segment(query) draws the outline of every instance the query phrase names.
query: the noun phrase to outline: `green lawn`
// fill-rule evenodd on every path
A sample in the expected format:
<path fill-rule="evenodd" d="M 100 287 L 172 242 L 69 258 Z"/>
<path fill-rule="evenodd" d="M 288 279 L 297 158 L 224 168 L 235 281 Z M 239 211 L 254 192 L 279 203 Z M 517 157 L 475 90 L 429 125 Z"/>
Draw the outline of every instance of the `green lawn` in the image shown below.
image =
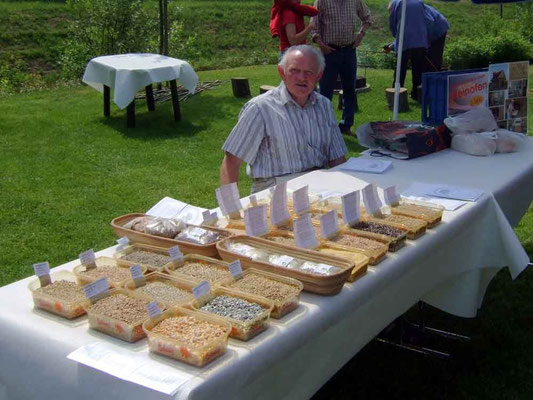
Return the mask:
<path fill-rule="evenodd" d="M 0 99 L 0 218 L 4 228 L 0 237 L 0 286 L 33 274 L 31 263 L 48 260 L 52 267 L 76 258 L 79 253 L 90 248 L 97 250 L 113 245 L 116 238 L 108 224 L 114 217 L 127 213 L 145 211 L 163 197 L 168 196 L 203 207 L 216 207 L 214 192 L 218 184 L 218 169 L 223 155 L 220 149 L 245 100 L 233 98 L 230 84 L 196 95 L 181 104 L 183 120 L 174 124 L 170 103 L 158 104 L 155 113 L 148 113 L 142 100 L 137 103 L 137 128 L 125 128 L 125 112 L 112 107 L 111 118 L 102 117 L 102 94 L 84 86 L 22 94 Z M 533 325 L 533 275 L 529 269 L 513 283 L 505 270 L 492 282 L 479 317 L 473 320 L 462 320 L 431 309 L 429 316 L 434 325 L 466 333 L 474 337 L 470 344 L 452 346 L 457 358 L 447 363 L 424 358 L 372 344 L 366 347 L 326 386 L 317 394 L 317 398 L 419 398 L 474 399 L 529 398 L 533 396 L 533 354 L 530 343 L 530 330 Z M 372 91 L 360 95 L 356 124 L 374 120 L 388 120 L 393 114 L 386 107 L 383 90 L 390 85 L 392 71 L 369 70 L 365 72 Z M 261 84 L 279 84 L 276 68 L 270 65 L 200 73 L 200 80 L 228 79 L 233 76 L 248 76 L 254 96 Z M 533 253 L 533 212 L 531 208 L 515 230 L 531 257 Z M 400 116 L 405 119 L 420 120 L 420 107 L 411 101 L 411 111 Z M 362 150 L 354 138 L 345 138 L 352 156 Z M 240 184 L 241 196 L 249 194 L 250 181 L 245 177 Z M 530 114 L 529 127 L 533 127 Z"/>

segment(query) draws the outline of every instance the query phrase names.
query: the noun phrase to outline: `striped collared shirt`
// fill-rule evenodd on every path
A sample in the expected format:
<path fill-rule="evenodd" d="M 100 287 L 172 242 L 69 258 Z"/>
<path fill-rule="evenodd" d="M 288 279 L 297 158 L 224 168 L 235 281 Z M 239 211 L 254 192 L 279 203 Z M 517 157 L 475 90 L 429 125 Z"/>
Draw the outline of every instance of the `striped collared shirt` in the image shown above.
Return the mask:
<path fill-rule="evenodd" d="M 328 163 L 345 155 L 347 149 L 336 121 L 331 103 L 328 99 L 313 91 L 306 105 L 302 107 L 294 101 L 282 81 L 279 86 L 249 101 L 240 112 L 238 122 L 223 145 L 222 149 L 248 163 L 251 169 L 251 175 L 255 178 L 267 178 L 305 171 L 317 167 L 326 167 Z"/>
<path fill-rule="evenodd" d="M 370 12 L 362 0 L 316 0 L 314 6 L 318 9 L 319 13 L 315 18 L 316 29 L 312 33 L 313 38 L 319 35 L 324 43 L 339 46 L 347 46 L 353 43 L 358 32 L 356 25 L 357 17 L 369 27 L 371 23 L 370 18 Z"/>

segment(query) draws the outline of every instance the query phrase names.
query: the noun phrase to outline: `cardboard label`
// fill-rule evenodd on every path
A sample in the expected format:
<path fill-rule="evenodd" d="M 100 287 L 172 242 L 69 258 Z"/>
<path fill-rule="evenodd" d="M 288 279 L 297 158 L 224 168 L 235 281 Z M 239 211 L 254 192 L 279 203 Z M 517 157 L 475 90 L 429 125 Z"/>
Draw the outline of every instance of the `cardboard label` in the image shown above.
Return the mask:
<path fill-rule="evenodd" d="M 341 197 L 342 203 L 342 214 L 343 222 L 347 225 L 352 226 L 358 223 L 360 219 L 360 191 L 353 191 Z"/>
<path fill-rule="evenodd" d="M 42 288 L 43 287 L 44 287 L 51 283 L 50 271 L 49 264 L 48 262 L 40 262 L 42 263 L 37 263 L 33 264 L 33 267 L 35 274 L 39 279 Z"/>
<path fill-rule="evenodd" d="M 398 205 L 400 198 L 396 191 L 396 187 L 397 186 L 393 185 L 384 189 L 384 193 L 385 203 L 390 206 Z"/>
<path fill-rule="evenodd" d="M 86 270 L 89 270 L 97 267 L 95 261 L 96 257 L 94 252 L 92 248 L 88 250 L 79 254 L 79 258 L 82 265 L 86 266 Z"/>
<path fill-rule="evenodd" d="M 269 232 L 269 228 L 267 222 L 267 212 L 266 205 L 261 205 L 259 206 L 251 207 L 244 210 L 244 220 L 245 224 L 246 234 L 250 236 L 262 236 Z"/>
<path fill-rule="evenodd" d="M 377 215 L 381 215 L 381 210 L 382 205 L 377 194 L 377 190 L 373 184 L 370 184 L 365 187 L 362 190 L 363 195 L 363 199 L 367 214 L 372 216 Z"/>
<path fill-rule="evenodd" d="M 216 192 L 217 198 L 220 208 L 224 215 L 228 215 L 232 217 L 237 217 L 238 213 L 240 217 L 240 210 L 243 208 L 240 199 L 238 191 L 237 184 L 234 182 L 229 184 L 220 186 Z"/>
<path fill-rule="evenodd" d="M 285 224 L 290 218 L 290 214 L 287 205 L 287 193 L 286 189 L 287 183 L 285 182 L 275 186 L 270 204 L 270 213 L 272 225 L 277 226 Z"/>
<path fill-rule="evenodd" d="M 145 277 L 143 275 L 140 264 L 136 264 L 130 267 L 130 273 L 133 280 L 136 288 L 141 287 L 139 286 L 144 286 L 146 283 Z"/>
<path fill-rule="evenodd" d="M 199 284 L 193 288 L 193 294 L 195 298 L 199 300 L 200 299 L 210 293 L 210 285 L 209 281 L 204 281 Z"/>
<path fill-rule="evenodd" d="M 121 250 L 129 244 L 129 239 L 125 236 L 122 237 L 116 240 L 116 242 L 118 245 L 116 250 L 119 251 Z"/>
<path fill-rule="evenodd" d="M 306 212 L 310 209 L 310 204 L 308 192 L 309 187 L 307 185 L 293 192 L 293 204 L 294 212 L 299 215 Z"/>
<path fill-rule="evenodd" d="M 152 319 L 158 316 L 162 313 L 161 309 L 160 309 L 158 304 L 156 301 L 152 301 L 146 305 L 146 307 L 149 317 Z"/>
<path fill-rule="evenodd" d="M 321 234 L 324 239 L 328 239 L 336 236 L 339 231 L 338 222 L 338 214 L 336 210 L 333 210 L 325 214 L 320 217 L 321 227 Z"/>
<path fill-rule="evenodd" d="M 180 261 L 183 257 L 183 255 L 179 247 L 180 246 L 174 246 L 170 248 L 169 247 L 168 251 L 171 261 Z"/>
<path fill-rule="evenodd" d="M 294 233 L 297 246 L 303 248 L 309 249 L 313 249 L 319 246 L 319 243 L 314 229 L 312 223 L 310 214 L 304 214 L 304 215 L 295 220 L 294 221 Z"/>
<path fill-rule="evenodd" d="M 229 264 L 229 269 L 232 276 L 236 279 L 240 279 L 242 276 L 243 271 L 242 270 L 242 266 L 240 260 L 236 260 Z"/>
<path fill-rule="evenodd" d="M 109 285 L 107 279 L 108 278 L 103 277 L 91 283 L 86 285 L 83 287 L 85 295 L 88 298 L 93 302 L 95 301 L 107 293 L 109 289 Z"/>

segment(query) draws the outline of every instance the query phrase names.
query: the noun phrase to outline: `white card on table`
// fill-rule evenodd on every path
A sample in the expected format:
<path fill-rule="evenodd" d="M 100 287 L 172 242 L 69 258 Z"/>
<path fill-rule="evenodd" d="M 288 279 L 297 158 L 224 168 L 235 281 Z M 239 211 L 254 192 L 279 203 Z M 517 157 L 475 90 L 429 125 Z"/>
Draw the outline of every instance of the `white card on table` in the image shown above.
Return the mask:
<path fill-rule="evenodd" d="M 196 299 L 199 299 L 209 294 L 210 290 L 210 285 L 209 281 L 204 281 L 199 284 L 193 288 L 193 294 Z"/>
<path fill-rule="evenodd" d="M 392 168 L 393 164 L 392 161 L 386 160 L 381 160 L 365 158 L 355 158 L 351 157 L 348 161 L 344 163 L 339 166 L 340 169 L 345 170 L 360 172 L 364 172 L 381 174 Z"/>
<path fill-rule="evenodd" d="M 104 277 L 84 286 L 83 285 L 84 292 L 86 297 L 92 300 L 97 298 L 104 294 L 109 290 L 109 286 L 107 278 Z"/>
<path fill-rule="evenodd" d="M 297 246 L 303 248 L 312 249 L 318 247 L 319 243 L 317 238 L 316 233 L 313 227 L 310 214 L 305 214 L 300 217 L 294 220 L 294 233 Z"/>
<path fill-rule="evenodd" d="M 368 215 L 377 215 L 381 214 L 381 210 L 382 205 L 380 200 L 377 195 L 377 191 L 375 188 L 374 184 L 370 184 L 362 189 L 363 199 L 366 211 Z"/>
<path fill-rule="evenodd" d="M 240 260 L 235 260 L 229 264 L 229 269 L 231 274 L 234 278 L 239 279 L 242 275 L 243 271 L 242 270 L 242 266 Z"/>
<path fill-rule="evenodd" d="M 156 317 L 162 313 L 161 309 L 160 309 L 158 304 L 157 301 L 153 301 L 149 303 L 146 306 L 148 314 L 151 319 Z"/>
<path fill-rule="evenodd" d="M 336 210 L 333 210 L 325 214 L 320 217 L 321 229 L 321 234 L 323 239 L 328 239 L 334 236 L 339 232 L 338 221 L 338 214 Z"/>
<path fill-rule="evenodd" d="M 400 196 L 397 193 L 395 184 L 384 189 L 384 195 L 385 203 L 390 206 L 393 206 L 398 204 L 400 200 Z"/>
<path fill-rule="evenodd" d="M 293 204 L 294 212 L 299 215 L 300 214 L 306 212 L 310 209 L 310 204 L 308 192 L 309 187 L 307 185 L 298 189 L 293 192 Z"/>
<path fill-rule="evenodd" d="M 178 261 L 182 259 L 183 257 L 183 255 L 179 247 L 180 246 L 174 246 L 170 248 L 169 247 L 168 251 L 171 261 Z"/>
<path fill-rule="evenodd" d="M 269 229 L 267 222 L 267 206 L 265 204 L 257 206 L 251 207 L 244 210 L 244 220 L 245 224 L 246 234 L 250 236 L 262 236 L 268 233 Z"/>
<path fill-rule="evenodd" d="M 437 197 L 433 197 L 425 194 L 428 190 L 432 190 L 439 185 L 437 185 L 418 182 L 414 182 L 406 189 L 402 192 L 402 196 L 410 200 L 419 201 L 425 202 L 442 206 L 449 211 L 454 211 L 466 204 L 466 202 L 457 200 L 448 199 Z"/>
<path fill-rule="evenodd" d="M 272 225 L 277 226 L 281 225 L 287 222 L 290 218 L 290 214 L 287 207 L 287 192 L 286 190 L 287 182 L 285 182 L 275 186 L 270 204 L 270 213 Z"/>
<path fill-rule="evenodd" d="M 360 191 L 353 191 L 341 197 L 342 203 L 342 212 L 343 222 L 347 225 L 352 226 L 359 222 L 360 218 Z"/>
<path fill-rule="evenodd" d="M 471 201 L 476 201 L 485 192 L 479 189 L 460 187 L 461 186 L 443 185 L 439 184 L 434 187 L 427 190 L 425 194 L 432 196 L 452 199 L 456 200 Z"/>

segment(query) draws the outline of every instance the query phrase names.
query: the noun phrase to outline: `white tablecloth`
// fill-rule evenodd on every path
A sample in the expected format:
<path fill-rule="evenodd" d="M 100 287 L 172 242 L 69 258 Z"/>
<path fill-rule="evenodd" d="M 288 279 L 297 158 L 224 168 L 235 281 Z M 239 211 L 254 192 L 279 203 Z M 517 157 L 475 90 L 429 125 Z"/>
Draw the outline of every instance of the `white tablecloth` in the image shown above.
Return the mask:
<path fill-rule="evenodd" d="M 476 186 L 492 192 L 454 212 L 444 212 L 443 223 L 384 260 L 354 284 L 346 284 L 341 293 L 331 298 L 303 293 L 300 308 L 279 321 L 273 320 L 269 329 L 247 343 L 231 340 L 227 354 L 203 369 L 196 369 L 177 362 L 173 364 L 183 380 L 175 398 L 209 399 L 216 398 L 288 398 L 308 398 L 385 326 L 421 299 L 457 315 L 474 316 L 489 281 L 500 268 L 507 266 L 514 278 L 527 266 L 528 258 L 507 220 L 514 222 L 525 212 L 533 197 L 533 140 L 529 140 L 527 147 L 522 153 L 483 159 L 448 151 L 409 161 L 394 161 L 394 168 L 384 175 L 358 174 L 358 178 L 336 171 L 316 171 L 290 182 L 289 187 L 296 188 L 307 183 L 314 189 L 327 189 L 349 191 L 361 187 L 368 181 L 384 185 L 394 183 L 403 189 L 411 181 L 437 181 Z M 75 322 L 68 322 L 32 308 L 30 293 L 26 288 L 29 278 L 0 288 L 0 320 L 3 328 L 0 332 L 2 355 L 0 362 L 0 395 L 7 394 L 10 399 L 52 398 L 61 399 L 93 399 L 99 397 L 109 399 L 169 399 L 166 395 L 113 377 L 66 359 L 69 353 L 82 345 L 101 340 L 148 355 L 145 341 L 130 345 L 89 330 L 84 318 Z M 497 201 L 513 198 L 503 203 L 503 213 Z M 72 269 L 73 262 L 59 268 Z M 112 248 L 104 250 L 106 254 L 112 253 Z"/>
<path fill-rule="evenodd" d="M 88 62 L 82 81 L 102 92 L 104 85 L 114 89 L 114 102 L 121 109 L 125 108 L 134 98 L 137 91 L 142 89 L 149 84 L 179 79 L 181 83 L 189 92 L 194 93 L 198 80 L 198 76 L 188 62 L 181 60 L 157 54 L 124 54 L 96 57 Z"/>

